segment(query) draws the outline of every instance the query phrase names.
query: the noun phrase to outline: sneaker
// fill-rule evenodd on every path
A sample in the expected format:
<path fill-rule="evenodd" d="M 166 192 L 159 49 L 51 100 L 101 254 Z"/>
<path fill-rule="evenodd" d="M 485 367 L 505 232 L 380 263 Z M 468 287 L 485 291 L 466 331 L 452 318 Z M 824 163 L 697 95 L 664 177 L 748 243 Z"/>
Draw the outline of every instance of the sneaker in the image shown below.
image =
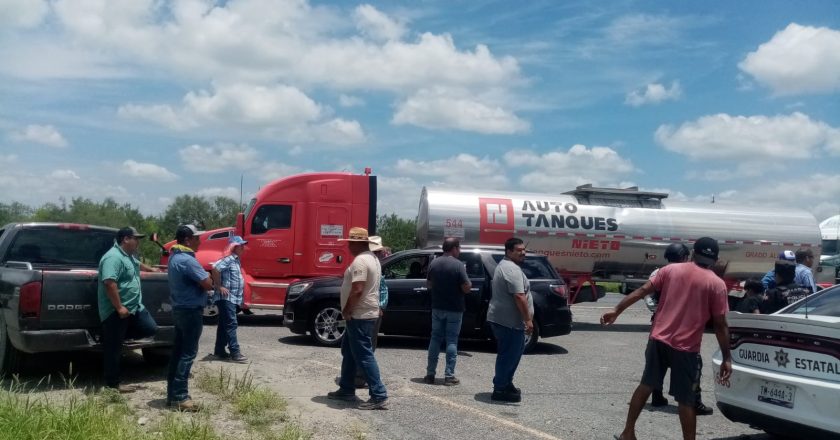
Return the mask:
<path fill-rule="evenodd" d="M 521 395 L 521 389 L 514 386 L 515 385 L 511 383 L 507 388 L 506 391 L 512 393 L 512 394 Z"/>
<path fill-rule="evenodd" d="M 236 355 L 231 355 L 229 359 L 231 362 L 240 363 L 244 364 L 249 362 L 249 359 L 245 356 L 241 354 L 234 354 Z"/>
<path fill-rule="evenodd" d="M 372 398 L 365 402 L 361 403 L 358 407 L 358 409 L 363 410 L 387 410 L 387 398 L 379 400 L 375 400 Z"/>
<path fill-rule="evenodd" d="M 491 396 L 491 401 L 496 401 L 516 403 L 521 401 L 521 394 L 516 394 L 509 391 L 499 392 L 501 391 L 494 391 Z"/>
<path fill-rule="evenodd" d="M 426 375 L 425 377 L 424 375 L 423 382 L 426 384 L 435 384 L 435 376 L 433 375 Z"/>
<path fill-rule="evenodd" d="M 183 412 L 199 412 L 202 408 L 200 404 L 196 402 L 191 399 L 187 399 L 180 402 L 170 402 L 169 406 L 175 410 Z"/>
<path fill-rule="evenodd" d="M 211 353 L 209 356 L 211 361 L 212 360 L 226 360 L 230 359 L 231 356 L 227 353 L 218 354 L 216 353 Z"/>
<path fill-rule="evenodd" d="M 355 394 L 347 393 L 339 389 L 338 391 L 328 392 L 327 397 L 332 400 L 337 400 L 351 402 L 357 401 L 358 399 Z"/>
<path fill-rule="evenodd" d="M 712 408 L 708 407 L 701 402 L 697 402 L 695 406 L 695 411 L 698 416 L 712 415 L 714 412 Z"/>
<path fill-rule="evenodd" d="M 444 385 L 446 386 L 450 386 L 459 385 L 461 381 L 456 377 L 452 376 L 450 377 L 445 377 L 444 381 Z"/>
<path fill-rule="evenodd" d="M 661 392 L 657 392 L 655 391 L 652 396 L 651 402 L 651 406 L 656 407 L 658 407 L 667 406 L 669 402 L 668 401 L 663 395 Z"/>

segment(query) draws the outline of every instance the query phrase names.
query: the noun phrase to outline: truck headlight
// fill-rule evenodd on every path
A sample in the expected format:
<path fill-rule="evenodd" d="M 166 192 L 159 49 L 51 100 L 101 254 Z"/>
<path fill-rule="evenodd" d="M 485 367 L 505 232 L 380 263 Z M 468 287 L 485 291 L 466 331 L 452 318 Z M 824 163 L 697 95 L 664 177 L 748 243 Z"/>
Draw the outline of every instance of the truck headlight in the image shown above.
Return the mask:
<path fill-rule="evenodd" d="M 312 282 L 306 282 L 302 283 L 296 283 L 292 285 L 288 288 L 286 300 L 287 301 L 295 300 L 308 290 L 312 286 Z"/>

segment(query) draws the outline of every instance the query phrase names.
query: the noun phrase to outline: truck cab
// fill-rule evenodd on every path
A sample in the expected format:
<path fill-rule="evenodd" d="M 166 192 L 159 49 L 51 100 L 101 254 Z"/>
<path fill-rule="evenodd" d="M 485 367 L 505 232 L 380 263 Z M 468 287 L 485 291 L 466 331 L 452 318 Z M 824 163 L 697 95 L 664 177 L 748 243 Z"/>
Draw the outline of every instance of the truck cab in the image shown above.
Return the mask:
<path fill-rule="evenodd" d="M 202 234 L 202 244 L 196 256 L 205 268 L 210 270 L 212 263 L 221 258 L 230 235 L 239 235 L 249 242 L 241 257 L 246 284 L 243 308 L 283 310 L 287 286 L 292 282 L 311 277 L 340 275 L 351 260 L 345 245 L 338 241 L 353 226 L 365 227 L 374 235 L 376 216 L 376 178 L 368 170 L 362 175 L 347 173 L 305 173 L 276 180 L 262 187 L 249 202 L 244 212 L 239 214 L 234 227 L 212 230 Z M 170 248 L 175 242 L 169 242 L 164 247 Z"/>

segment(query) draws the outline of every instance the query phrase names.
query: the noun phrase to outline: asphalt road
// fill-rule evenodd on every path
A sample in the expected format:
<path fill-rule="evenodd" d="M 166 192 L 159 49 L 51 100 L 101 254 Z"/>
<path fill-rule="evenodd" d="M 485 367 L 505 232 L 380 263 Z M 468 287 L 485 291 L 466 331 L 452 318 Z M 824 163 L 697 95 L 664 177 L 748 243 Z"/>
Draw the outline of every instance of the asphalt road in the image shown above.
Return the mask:
<path fill-rule="evenodd" d="M 280 316 L 265 314 L 241 317 L 239 334 L 243 352 L 252 359 L 251 365 L 224 364 L 225 368 L 251 372 L 257 381 L 271 387 L 290 399 L 298 417 L 316 431 L 316 438 L 415 439 L 543 439 L 548 440 L 609 439 L 623 427 L 630 396 L 641 375 L 650 314 L 641 303 L 626 311 L 612 328 L 606 329 L 597 324 L 600 314 L 619 299 L 619 295 L 609 295 L 599 302 L 573 306 L 575 325 L 572 334 L 543 340 L 534 354 L 524 356 L 515 378 L 515 384 L 523 390 L 523 401 L 518 404 L 497 404 L 490 401 L 495 354 L 493 343 L 481 341 L 462 341 L 456 372 L 462 384 L 454 387 L 423 384 L 427 341 L 416 338 L 381 336 L 377 357 L 390 398 L 390 409 L 386 411 L 359 411 L 345 404 L 325 399 L 326 392 L 334 390 L 341 359 L 339 349 L 313 346 L 308 336 L 294 335 L 280 325 Z M 88 353 L 69 356 L 49 355 L 48 360 L 24 375 L 24 379 L 37 380 L 39 376 L 67 374 L 67 362 L 73 361 L 78 386 L 95 385 L 101 376 L 100 361 Z M 640 439 L 681 439 L 676 408 L 673 404 L 664 408 L 645 407 L 636 431 Z M 742 424 L 731 423 L 716 411 L 714 415 L 698 418 L 698 439 L 747 439 L 762 440 L 770 438 Z M 163 380 L 164 368 L 149 368 L 135 354 L 124 359 L 124 378 L 126 383 Z M 713 378 L 710 367 L 716 343 L 713 333 L 705 333 L 702 354 L 704 358 L 703 396 L 705 404 L 714 407 Z M 222 363 L 209 361 L 203 356 L 212 350 L 216 328 L 207 326 L 203 334 L 197 368 L 215 368 Z M 442 377 L 443 359 L 442 355 L 437 376 Z M 360 397 L 367 398 L 367 390 L 359 390 Z"/>
<path fill-rule="evenodd" d="M 610 439 L 623 425 L 630 396 L 641 375 L 650 314 L 641 303 L 624 313 L 612 329 L 604 329 L 598 323 L 600 314 L 621 298 L 617 295 L 609 295 L 600 302 L 574 306 L 576 325 L 571 335 L 546 339 L 538 347 L 536 353 L 524 356 L 514 382 L 524 391 L 521 404 L 496 404 L 489 401 L 495 356 L 490 342 L 470 341 L 462 343 L 456 373 L 462 382 L 459 386 L 428 385 L 421 383 L 425 371 L 427 342 L 423 339 L 381 336 L 377 357 L 390 397 L 390 410 L 370 412 L 359 411 L 323 398 L 324 393 L 335 388 L 333 381 L 340 364 L 340 350 L 313 347 L 307 337 L 292 335 L 285 329 L 244 327 L 242 332 L 246 345 L 255 338 L 271 341 L 271 336 L 279 336 L 279 345 L 265 344 L 264 349 L 277 350 L 310 367 L 304 376 L 308 379 L 320 376 L 321 392 L 294 397 L 312 404 L 329 406 L 362 421 L 369 438 L 386 439 Z M 638 438 L 659 439 L 681 438 L 676 407 L 671 405 L 662 409 L 646 408 L 638 424 Z M 714 415 L 698 418 L 698 439 L 765 439 L 769 437 L 743 425 L 730 422 L 716 411 Z M 714 334 L 708 333 L 704 336 L 703 355 L 707 360 L 703 378 L 704 400 L 710 407 L 715 405 L 710 357 L 716 348 Z M 437 375 L 442 377 L 443 357 Z M 367 390 L 360 390 L 359 395 L 366 398 Z"/>

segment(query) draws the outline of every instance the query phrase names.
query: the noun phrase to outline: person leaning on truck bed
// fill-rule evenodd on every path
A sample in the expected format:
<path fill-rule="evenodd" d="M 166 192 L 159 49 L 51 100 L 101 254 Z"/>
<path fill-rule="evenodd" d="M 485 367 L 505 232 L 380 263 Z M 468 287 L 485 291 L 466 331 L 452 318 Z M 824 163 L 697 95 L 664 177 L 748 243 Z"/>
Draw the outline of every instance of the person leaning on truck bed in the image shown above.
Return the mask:
<path fill-rule="evenodd" d="M 121 393 L 128 393 L 136 391 L 138 387 L 120 384 L 120 360 L 124 339 L 140 339 L 153 337 L 157 331 L 156 323 L 143 304 L 140 277 L 140 271 L 159 272 L 159 270 L 141 263 L 135 256 L 141 239 L 145 236 L 132 227 L 124 227 L 117 232 L 114 246 L 103 255 L 98 265 L 98 308 L 102 326 L 104 372 L 105 386 L 116 389 Z"/>
<path fill-rule="evenodd" d="M 175 333 L 174 346 L 170 361 L 167 382 L 167 405 L 181 411 L 196 412 L 201 407 L 192 400 L 188 390 L 188 382 L 191 368 L 196 356 L 203 325 L 203 310 L 208 300 L 207 292 L 213 290 L 209 274 L 196 259 L 195 252 L 199 248 L 201 231 L 192 225 L 183 225 L 178 227 L 175 236 L 177 244 L 170 249 L 170 256 L 168 264 L 168 276 Z"/>

